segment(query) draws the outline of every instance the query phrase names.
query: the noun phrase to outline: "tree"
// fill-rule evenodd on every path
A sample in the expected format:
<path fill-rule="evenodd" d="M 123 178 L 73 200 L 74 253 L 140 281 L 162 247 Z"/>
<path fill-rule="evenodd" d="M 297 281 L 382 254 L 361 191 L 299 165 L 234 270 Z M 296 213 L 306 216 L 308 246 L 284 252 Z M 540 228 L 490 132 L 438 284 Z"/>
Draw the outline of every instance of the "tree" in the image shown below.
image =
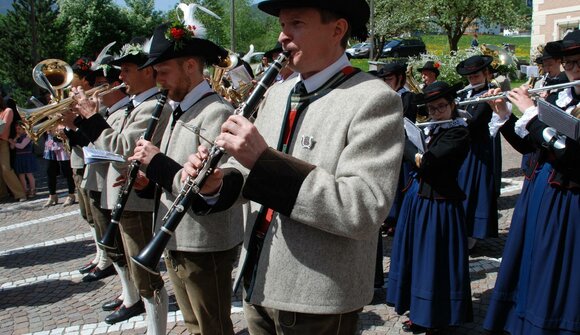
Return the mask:
<path fill-rule="evenodd" d="M 480 0 L 476 1 L 468 0 L 422 0 L 420 5 L 424 8 L 422 12 L 427 14 L 429 21 L 441 27 L 446 33 L 449 45 L 451 51 L 457 51 L 459 41 L 466 29 L 475 19 L 480 18 L 486 21 L 501 24 L 507 27 L 520 27 L 525 25 L 526 18 L 526 14 L 521 6 L 522 0 Z"/>
<path fill-rule="evenodd" d="M 375 0 L 374 21 L 374 35 L 375 59 L 379 58 L 384 44 L 390 38 L 404 34 L 408 34 L 421 29 L 426 21 L 426 16 L 422 15 L 421 4 L 412 1 L 390 0 Z"/>
<path fill-rule="evenodd" d="M 62 47 L 62 41 L 64 34 L 64 29 L 57 24 L 58 8 L 55 0 L 15 0 L 10 11 L 0 17 L 0 28 L 3 32 L 0 36 L 0 43 L 3 47 L 0 57 L 0 83 L 4 86 L 9 86 L 13 96 L 19 104 L 23 104 L 33 91 L 38 94 L 39 88 L 33 81 L 31 74 L 33 67 L 41 60 L 49 58 L 61 58 L 65 56 Z"/>
<path fill-rule="evenodd" d="M 150 37 L 156 27 L 162 23 L 164 17 L 160 11 L 154 11 L 154 0 L 125 0 L 127 8 L 123 10 L 124 13 L 129 26 L 126 30 L 130 32 L 131 37 L 139 36 Z M 124 43 L 129 41 L 119 41 Z"/>
<path fill-rule="evenodd" d="M 68 62 L 73 62 L 81 56 L 86 56 L 90 58 L 94 58 L 101 51 L 104 46 L 113 41 L 117 41 L 121 43 L 126 43 L 131 37 L 132 32 L 128 31 L 129 23 L 126 16 L 121 8 L 110 0 L 57 0 L 60 8 L 60 14 L 58 18 L 60 24 L 67 27 L 67 34 L 64 43 L 64 48 L 66 52 Z"/>

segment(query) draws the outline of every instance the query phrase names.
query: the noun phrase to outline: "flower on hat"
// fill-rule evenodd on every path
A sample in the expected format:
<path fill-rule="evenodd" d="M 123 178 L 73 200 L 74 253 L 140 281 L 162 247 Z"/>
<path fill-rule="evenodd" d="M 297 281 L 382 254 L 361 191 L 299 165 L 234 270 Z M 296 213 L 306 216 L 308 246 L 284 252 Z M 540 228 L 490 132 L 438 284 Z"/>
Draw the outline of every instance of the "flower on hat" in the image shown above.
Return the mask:
<path fill-rule="evenodd" d="M 183 46 L 183 42 L 188 41 L 196 37 L 197 37 L 197 33 L 198 27 L 195 25 L 186 25 L 180 22 L 176 21 L 170 25 L 165 33 L 166 38 L 174 43 L 175 50 L 180 50 Z"/>
<path fill-rule="evenodd" d="M 79 58 L 75 63 L 77 69 L 84 71 L 89 71 L 91 67 L 92 63 L 91 61 L 83 57 L 84 58 Z"/>
<path fill-rule="evenodd" d="M 434 67 L 437 69 L 439 69 L 441 65 L 440 62 L 436 61 L 438 62 L 434 62 Z"/>

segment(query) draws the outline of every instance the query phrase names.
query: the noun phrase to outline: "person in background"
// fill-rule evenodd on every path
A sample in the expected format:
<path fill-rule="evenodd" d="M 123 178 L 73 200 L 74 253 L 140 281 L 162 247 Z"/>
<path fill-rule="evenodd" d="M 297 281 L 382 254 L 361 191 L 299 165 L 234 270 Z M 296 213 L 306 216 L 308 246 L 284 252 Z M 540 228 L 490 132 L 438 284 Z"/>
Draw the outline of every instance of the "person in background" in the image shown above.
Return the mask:
<path fill-rule="evenodd" d="M 4 100 L 0 98 L 0 119 L 5 124 L 0 134 L 0 177 L 16 199 L 21 202 L 27 199 L 26 194 L 19 180 L 11 166 L 10 151 L 9 139 L 11 126 L 14 121 L 14 111 L 5 105 Z M 7 190 L 4 188 L 0 190 L 0 199 L 7 197 Z"/>
<path fill-rule="evenodd" d="M 441 63 L 432 61 L 429 61 L 425 62 L 424 66 L 418 69 L 419 73 L 420 71 L 422 81 L 424 86 L 430 85 L 437 81 L 437 79 L 440 74 L 440 64 Z"/>
<path fill-rule="evenodd" d="M 49 197 L 43 207 L 48 207 L 56 205 L 58 202 L 58 198 L 56 192 L 56 179 L 60 172 L 66 179 L 68 190 L 68 197 L 74 197 L 75 191 L 75 185 L 72 174 L 72 170 L 70 166 L 70 157 L 61 139 L 57 138 L 55 133 L 52 131 L 48 131 L 45 135 L 45 145 L 43 157 L 47 162 L 47 181 L 49 193 Z"/>
<path fill-rule="evenodd" d="M 475 31 L 473 34 L 473 37 L 470 45 L 472 49 L 473 48 L 477 48 L 479 46 L 478 37 L 477 31 L 476 33 Z"/>
<path fill-rule="evenodd" d="M 15 161 L 14 168 L 25 191 L 27 188 L 27 180 L 28 182 L 28 187 L 27 196 L 33 198 L 36 194 L 36 182 L 33 173 L 37 172 L 37 163 L 36 158 L 33 152 L 33 143 L 24 130 L 21 121 L 18 121 L 16 128 L 16 137 L 12 139 L 9 139 L 11 149 L 15 149 Z"/>

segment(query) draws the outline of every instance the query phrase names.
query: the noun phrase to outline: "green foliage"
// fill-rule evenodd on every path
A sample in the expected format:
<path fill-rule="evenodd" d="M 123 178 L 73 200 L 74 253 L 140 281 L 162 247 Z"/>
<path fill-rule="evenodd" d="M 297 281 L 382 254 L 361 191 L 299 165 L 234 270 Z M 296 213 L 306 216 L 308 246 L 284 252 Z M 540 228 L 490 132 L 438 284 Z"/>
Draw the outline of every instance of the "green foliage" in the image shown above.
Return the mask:
<path fill-rule="evenodd" d="M 38 88 L 31 76 L 32 69 L 38 61 L 48 58 L 62 58 L 64 54 L 61 44 L 64 33 L 62 26 L 56 24 L 58 9 L 55 0 L 15 0 L 12 9 L 0 17 L 0 28 L 3 32 L 0 36 L 0 43 L 3 47 L 0 57 L 0 83 L 4 89 L 10 93 L 21 106 L 34 91 L 38 92 Z M 34 7 L 34 22 L 32 22 L 32 11 Z"/>
<path fill-rule="evenodd" d="M 67 33 L 64 47 L 67 55 L 66 61 L 73 62 L 81 56 L 86 56 L 93 59 L 105 45 L 113 41 L 117 41 L 123 43 L 131 38 L 130 34 L 125 27 L 129 26 L 128 20 L 119 6 L 113 3 L 112 0 L 58 0 L 60 8 L 60 14 L 58 19 L 60 24 L 67 27 Z"/>
<path fill-rule="evenodd" d="M 507 27 L 522 27 L 527 18 L 521 10 L 521 4 L 522 0 L 480 0 L 476 1 L 466 0 L 424 0 L 420 2 L 424 7 L 424 11 L 428 16 L 426 20 L 443 28 L 447 36 L 450 50 L 454 51 L 458 49 L 458 42 L 467 28 L 474 20 L 478 18 L 482 19 L 486 22 L 492 22 L 501 24 Z"/>
<path fill-rule="evenodd" d="M 154 11 L 154 0 L 125 0 L 127 7 L 123 9 L 123 14 L 128 25 L 126 30 L 130 32 L 132 36 L 128 38 L 139 36 L 150 37 L 156 26 L 162 23 L 163 19 L 163 14 L 159 11 Z M 121 44 L 127 41 L 119 41 Z"/>

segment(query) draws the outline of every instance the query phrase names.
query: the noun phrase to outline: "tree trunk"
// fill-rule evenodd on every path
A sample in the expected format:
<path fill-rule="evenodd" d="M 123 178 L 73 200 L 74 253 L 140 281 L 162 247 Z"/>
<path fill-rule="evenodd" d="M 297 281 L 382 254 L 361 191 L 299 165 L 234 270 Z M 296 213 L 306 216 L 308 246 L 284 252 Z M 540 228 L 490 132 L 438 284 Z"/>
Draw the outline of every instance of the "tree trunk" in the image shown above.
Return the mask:
<path fill-rule="evenodd" d="M 457 51 L 458 49 L 458 43 L 462 36 L 462 34 L 448 34 L 448 41 L 450 49 L 450 51 Z"/>

